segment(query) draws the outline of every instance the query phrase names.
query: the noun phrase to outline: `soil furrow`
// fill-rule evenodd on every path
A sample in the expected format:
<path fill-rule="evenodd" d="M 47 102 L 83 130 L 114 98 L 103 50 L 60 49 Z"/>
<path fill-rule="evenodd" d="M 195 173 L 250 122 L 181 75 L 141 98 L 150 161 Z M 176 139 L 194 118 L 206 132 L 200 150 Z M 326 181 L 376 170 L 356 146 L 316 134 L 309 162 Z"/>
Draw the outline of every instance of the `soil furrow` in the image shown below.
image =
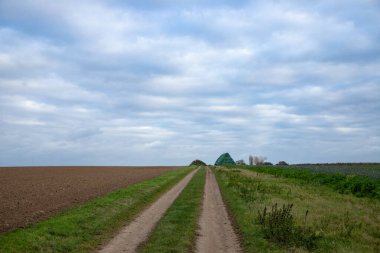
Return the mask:
<path fill-rule="evenodd" d="M 203 208 L 199 222 L 200 230 L 196 245 L 196 250 L 198 253 L 215 252 L 227 252 L 231 253 L 236 252 L 242 252 L 238 239 L 230 220 L 225 206 L 215 177 L 211 170 L 207 168 L 207 172 L 203 204 Z"/>
<path fill-rule="evenodd" d="M 21 228 L 45 219 L 65 209 L 75 207 L 88 200 L 128 186 L 160 175 L 166 172 L 173 171 L 181 167 L 139 167 L 117 166 L 55 166 L 51 167 L 0 167 L 0 234 L 16 228 Z"/>
<path fill-rule="evenodd" d="M 145 241 L 146 241 L 150 233 L 154 228 L 157 223 L 178 196 L 187 185 L 197 170 L 195 170 L 188 175 L 159 199 L 144 211 L 134 220 L 130 224 L 125 227 L 102 249 L 98 252 L 101 253 L 126 252 L 135 252 L 138 246 Z"/>

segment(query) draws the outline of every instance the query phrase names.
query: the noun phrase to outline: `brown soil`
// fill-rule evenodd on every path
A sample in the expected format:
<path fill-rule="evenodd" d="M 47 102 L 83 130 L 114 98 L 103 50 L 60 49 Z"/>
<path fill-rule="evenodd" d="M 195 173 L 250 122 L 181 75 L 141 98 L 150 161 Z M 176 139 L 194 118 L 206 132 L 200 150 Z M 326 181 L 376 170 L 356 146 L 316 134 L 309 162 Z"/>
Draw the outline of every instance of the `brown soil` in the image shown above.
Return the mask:
<path fill-rule="evenodd" d="M 205 189 L 202 211 L 199 223 L 200 229 L 196 244 L 196 252 L 200 253 L 215 252 L 242 252 L 238 239 L 230 220 L 225 206 L 215 177 L 211 170 L 207 169 Z"/>
<path fill-rule="evenodd" d="M 175 170 L 181 167 L 119 167 L 115 166 L 105 167 L 97 167 L 93 166 L 89 167 L 0 167 L 0 233 L 26 226 L 46 218 L 53 214 L 57 213 L 63 209 L 76 206 L 80 203 L 95 197 L 129 185 L 135 183 L 152 178 L 166 172 Z"/>
<path fill-rule="evenodd" d="M 147 240 L 150 233 L 154 228 L 157 223 L 165 213 L 167 209 L 171 206 L 174 201 L 186 186 L 196 172 L 195 170 L 189 174 L 182 180 L 148 208 L 141 213 L 138 217 L 125 227 L 98 253 L 102 253 L 135 252 L 138 246 L 142 243 Z"/>

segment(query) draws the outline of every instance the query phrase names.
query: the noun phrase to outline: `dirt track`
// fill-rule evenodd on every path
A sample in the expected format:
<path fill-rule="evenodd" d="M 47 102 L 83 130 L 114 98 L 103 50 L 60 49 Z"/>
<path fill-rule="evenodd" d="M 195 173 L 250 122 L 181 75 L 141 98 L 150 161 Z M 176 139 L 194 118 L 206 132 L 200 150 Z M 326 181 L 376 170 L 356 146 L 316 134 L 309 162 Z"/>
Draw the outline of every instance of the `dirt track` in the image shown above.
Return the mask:
<path fill-rule="evenodd" d="M 152 205 L 147 209 L 142 212 L 137 218 L 124 228 L 122 229 L 120 233 L 109 242 L 99 253 L 135 252 L 138 246 L 147 239 L 150 233 L 154 228 L 156 224 L 164 214 L 178 196 L 187 185 L 197 170 L 192 172 L 166 193 Z"/>
<path fill-rule="evenodd" d="M 165 172 L 172 171 L 180 167 L 113 167 L 0 167 L 0 233 L 16 228 L 23 227 L 27 225 L 46 218 L 51 215 L 65 208 L 76 206 L 82 202 L 92 198 L 132 184 L 157 176 Z"/>
<path fill-rule="evenodd" d="M 214 175 L 209 168 L 207 171 L 205 189 L 202 212 L 199 223 L 200 229 L 196 245 L 196 253 L 221 252 L 230 252 L 228 253 L 242 252 L 237 236 L 229 219 L 227 211 L 224 205 L 218 185 Z"/>

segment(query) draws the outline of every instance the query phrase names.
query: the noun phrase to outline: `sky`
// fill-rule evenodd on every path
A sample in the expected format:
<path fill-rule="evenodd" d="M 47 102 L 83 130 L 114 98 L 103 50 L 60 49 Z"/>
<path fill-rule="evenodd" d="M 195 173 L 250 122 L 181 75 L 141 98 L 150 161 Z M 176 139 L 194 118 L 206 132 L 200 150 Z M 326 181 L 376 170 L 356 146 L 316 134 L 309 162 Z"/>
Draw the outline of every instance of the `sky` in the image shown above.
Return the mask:
<path fill-rule="evenodd" d="M 0 0 L 0 166 L 53 165 L 186 165 L 196 158 L 212 165 L 221 153 L 229 152 L 233 158 L 247 161 L 249 155 L 263 155 L 273 164 L 283 160 L 290 163 L 343 162 L 380 162 L 380 0 L 259 1 L 171 0 L 122 1 L 76 0 L 55 1 L 39 0 Z"/>

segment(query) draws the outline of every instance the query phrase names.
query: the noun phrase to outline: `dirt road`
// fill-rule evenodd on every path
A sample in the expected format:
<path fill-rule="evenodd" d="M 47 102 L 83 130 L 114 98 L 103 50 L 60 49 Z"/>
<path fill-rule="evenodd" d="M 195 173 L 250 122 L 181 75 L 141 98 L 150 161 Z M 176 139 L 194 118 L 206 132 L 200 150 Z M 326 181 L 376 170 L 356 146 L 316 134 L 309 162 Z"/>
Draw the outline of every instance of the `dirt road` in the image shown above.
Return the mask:
<path fill-rule="evenodd" d="M 0 167 L 0 233 L 8 231 L 12 229 L 22 227 L 46 218 L 62 209 L 76 206 L 89 199 L 138 182 L 155 177 L 165 172 L 172 171 L 180 167 L 126 167 L 110 166 L 106 167 L 100 166 L 81 166 L 77 167 L 71 166 L 66 167 Z"/>
<path fill-rule="evenodd" d="M 117 236 L 112 239 L 104 248 L 99 251 L 99 253 L 134 252 L 139 245 L 148 239 L 149 234 L 154 228 L 157 223 L 178 196 L 187 185 L 193 176 L 197 171 L 193 171 L 182 180 L 152 205 L 147 209 L 140 214 L 137 218 L 124 228 L 120 232 Z"/>
<path fill-rule="evenodd" d="M 203 204 L 203 208 L 199 222 L 200 228 L 199 235 L 197 239 L 196 248 L 196 253 L 208 253 L 213 252 L 217 253 L 226 252 L 231 253 L 238 252 L 242 252 L 237 236 L 229 219 L 227 211 L 224 205 L 220 191 L 215 177 L 211 170 L 207 169 L 205 189 Z"/>

